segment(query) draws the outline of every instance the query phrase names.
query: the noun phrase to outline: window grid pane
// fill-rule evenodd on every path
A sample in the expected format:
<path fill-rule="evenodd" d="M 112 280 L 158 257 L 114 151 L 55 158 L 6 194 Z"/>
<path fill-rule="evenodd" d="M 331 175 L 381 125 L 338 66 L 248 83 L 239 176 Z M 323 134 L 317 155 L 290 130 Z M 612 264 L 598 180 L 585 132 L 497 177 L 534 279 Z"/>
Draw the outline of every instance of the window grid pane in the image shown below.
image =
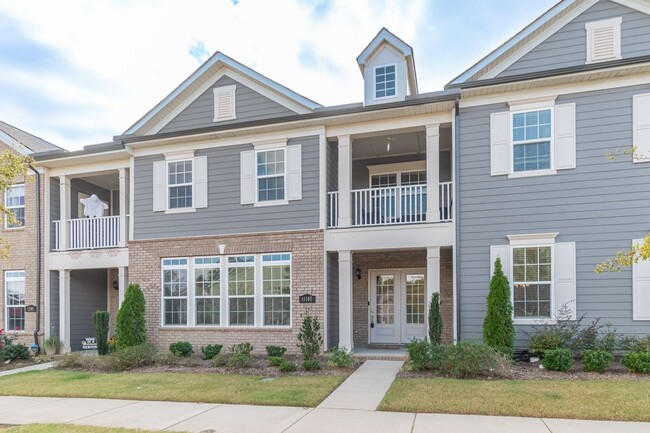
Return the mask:
<path fill-rule="evenodd" d="M 406 275 L 406 324 L 421 324 L 425 323 L 425 309 L 426 305 L 425 300 L 425 292 L 424 275 L 420 274 L 414 275 Z"/>
<path fill-rule="evenodd" d="M 377 276 L 376 295 L 376 306 L 377 310 L 376 319 L 377 324 L 394 324 L 394 275 Z"/>
<path fill-rule="evenodd" d="M 195 268 L 195 294 L 196 316 L 196 326 L 206 326 L 210 325 L 215 326 L 220 325 L 220 268 Z M 195 259 L 195 263 L 211 263 L 206 259 Z M 216 264 L 220 263 L 217 257 Z"/>
<path fill-rule="evenodd" d="M 23 227 L 25 224 L 25 194 L 24 185 L 21 184 L 10 187 L 5 190 L 5 206 L 14 216 L 17 222 L 11 223 L 6 219 L 6 228 L 12 228 Z"/>
<path fill-rule="evenodd" d="M 255 293 L 255 267 L 250 266 L 244 266 L 228 267 L 228 274 L 229 318 L 229 324 L 233 326 L 253 326 L 255 323 L 254 317 Z M 254 260 L 254 256 L 229 257 L 229 263 L 251 263 L 246 260 Z"/>
<path fill-rule="evenodd" d="M 551 317 L 551 281 L 552 277 L 551 246 L 543 247 L 526 247 L 513 249 L 513 304 L 515 317 Z"/>
<path fill-rule="evenodd" d="M 192 193 L 192 160 L 186 160 L 184 161 L 176 161 L 168 163 L 168 183 L 169 205 L 169 209 L 190 208 L 193 206 Z"/>
<path fill-rule="evenodd" d="M 395 96 L 396 92 L 396 80 L 395 65 L 391 65 L 389 66 L 379 67 L 375 69 L 375 74 L 376 98 L 380 98 L 392 96 Z"/>
<path fill-rule="evenodd" d="M 262 286 L 264 301 L 264 325 L 277 326 L 286 326 L 290 325 L 291 305 L 291 266 L 288 264 L 280 265 L 264 266 L 262 271 L 263 277 Z M 273 256 L 266 256 L 264 258 L 273 259 Z M 280 256 L 278 259 L 284 258 Z"/>
<path fill-rule="evenodd" d="M 276 149 L 257 153 L 256 170 L 257 175 L 258 201 L 263 201 L 284 200 L 285 196 L 284 190 L 285 188 L 285 180 L 284 149 Z"/>
<path fill-rule="evenodd" d="M 551 118 L 551 109 L 546 110 L 534 111 L 522 113 L 515 113 L 512 118 L 513 126 L 513 167 L 515 172 L 551 169 L 550 158 Z"/>
<path fill-rule="evenodd" d="M 6 308 L 6 321 L 7 331 L 25 331 L 25 276 L 24 271 L 5 271 L 5 288 L 6 298 L 5 302 Z"/>
<path fill-rule="evenodd" d="M 165 263 L 171 263 L 165 260 L 163 263 L 163 304 L 164 310 L 163 314 L 164 320 L 164 325 L 187 325 L 188 307 L 188 272 L 187 268 L 166 268 Z M 179 260 L 175 263 L 182 263 L 187 266 L 187 260 Z"/>

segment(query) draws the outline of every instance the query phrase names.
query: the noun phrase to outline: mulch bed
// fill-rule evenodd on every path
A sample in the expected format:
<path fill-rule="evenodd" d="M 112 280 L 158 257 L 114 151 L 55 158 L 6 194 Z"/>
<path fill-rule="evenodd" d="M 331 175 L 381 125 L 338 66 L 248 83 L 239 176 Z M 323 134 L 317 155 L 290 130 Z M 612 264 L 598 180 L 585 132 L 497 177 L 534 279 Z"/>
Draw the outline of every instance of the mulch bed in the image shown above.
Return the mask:
<path fill-rule="evenodd" d="M 9 363 L 5 364 L 4 362 L 0 362 L 0 371 L 4 371 L 11 370 L 18 368 L 34 365 L 34 363 L 31 359 L 25 360 L 20 360 L 16 359 L 18 360 L 14 360 Z"/>

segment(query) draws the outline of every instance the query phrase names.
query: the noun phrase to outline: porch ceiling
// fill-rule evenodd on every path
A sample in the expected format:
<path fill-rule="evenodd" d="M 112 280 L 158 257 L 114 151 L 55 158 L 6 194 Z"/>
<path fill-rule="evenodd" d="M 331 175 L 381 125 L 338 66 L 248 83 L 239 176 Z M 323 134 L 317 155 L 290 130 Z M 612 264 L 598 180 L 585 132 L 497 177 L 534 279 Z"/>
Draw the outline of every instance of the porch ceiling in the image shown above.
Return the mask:
<path fill-rule="evenodd" d="M 413 131 L 379 135 L 368 137 L 355 138 L 352 145 L 352 156 L 353 160 L 367 159 L 389 157 L 400 155 L 414 155 L 426 153 L 426 138 L 424 129 L 419 131 Z M 451 127 L 441 127 L 440 132 L 440 150 L 451 150 Z"/>

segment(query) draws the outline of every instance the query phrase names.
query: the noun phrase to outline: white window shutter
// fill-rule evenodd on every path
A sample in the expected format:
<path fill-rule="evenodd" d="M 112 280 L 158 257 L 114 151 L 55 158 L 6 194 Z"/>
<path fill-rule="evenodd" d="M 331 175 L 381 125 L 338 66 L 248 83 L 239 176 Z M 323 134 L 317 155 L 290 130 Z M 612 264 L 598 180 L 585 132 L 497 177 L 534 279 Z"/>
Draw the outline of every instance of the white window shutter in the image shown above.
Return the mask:
<path fill-rule="evenodd" d="M 563 306 L 570 310 L 570 316 L 561 318 L 566 319 L 575 320 L 577 316 L 576 293 L 576 246 L 575 242 L 568 242 L 566 243 L 555 243 L 554 267 L 555 275 L 555 315 L 557 316 Z"/>
<path fill-rule="evenodd" d="M 255 182 L 256 184 L 255 172 L 256 168 L 255 153 L 254 149 L 247 151 L 242 151 L 240 156 L 241 168 L 241 204 L 252 204 L 255 202 L 256 188 Z"/>
<path fill-rule="evenodd" d="M 167 200 L 166 165 L 166 161 L 157 161 L 153 163 L 153 211 L 166 211 Z"/>
<path fill-rule="evenodd" d="M 498 256 L 501 259 L 502 269 L 509 281 L 511 280 L 510 271 L 510 245 L 499 245 L 497 246 L 490 246 L 490 279 L 494 272 L 494 264 Z"/>
<path fill-rule="evenodd" d="M 555 105 L 554 134 L 555 167 L 557 170 L 568 169 L 574 169 L 576 166 L 576 107 L 574 102 L 570 104 Z"/>
<path fill-rule="evenodd" d="M 302 200 L 302 168 L 301 145 L 292 145 L 286 147 L 287 157 L 287 173 L 286 182 L 287 200 Z"/>
<path fill-rule="evenodd" d="M 193 199 L 195 208 L 204 208 L 208 206 L 208 183 L 207 156 L 202 156 L 194 158 L 194 195 Z"/>
<path fill-rule="evenodd" d="M 635 162 L 650 162 L 650 94 L 641 94 L 633 96 L 633 145 L 635 149 L 633 160 Z"/>
<path fill-rule="evenodd" d="M 640 261 L 632 266 L 633 276 L 633 320 L 650 320 L 650 260 L 646 261 Z M 645 241 L 642 239 L 633 240 L 633 244 L 641 244 Z"/>
<path fill-rule="evenodd" d="M 499 113 L 492 113 L 490 117 L 490 136 L 491 158 L 491 174 L 492 176 L 509 174 L 512 166 L 510 138 L 511 134 L 510 127 L 510 122 L 511 112 L 501 112 Z"/>

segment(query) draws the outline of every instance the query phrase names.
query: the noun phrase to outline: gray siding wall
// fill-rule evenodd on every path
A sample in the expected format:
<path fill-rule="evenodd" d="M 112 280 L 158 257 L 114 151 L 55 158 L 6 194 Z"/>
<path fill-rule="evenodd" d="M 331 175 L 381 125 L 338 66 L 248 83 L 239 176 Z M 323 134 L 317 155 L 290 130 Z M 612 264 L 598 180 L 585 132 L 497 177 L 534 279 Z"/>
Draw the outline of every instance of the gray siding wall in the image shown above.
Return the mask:
<path fill-rule="evenodd" d="M 624 59 L 640 56 L 650 55 L 650 16 L 610 1 L 600 1 L 532 50 L 500 74 L 501 77 L 582 65 L 586 64 L 586 37 L 585 24 L 589 22 L 622 16 L 621 37 L 621 52 Z"/>
<path fill-rule="evenodd" d="M 77 270 L 71 271 L 70 288 L 70 320 L 71 348 L 73 351 L 82 349 L 81 341 L 88 337 L 95 337 L 95 332 L 92 320 L 92 314 L 97 310 L 107 310 L 107 269 L 98 269 L 96 270 Z"/>
<path fill-rule="evenodd" d="M 327 192 L 338 191 L 338 142 L 329 142 L 327 145 Z"/>
<path fill-rule="evenodd" d="M 54 221 L 60 220 L 60 191 L 59 182 L 58 178 L 51 178 L 50 181 L 50 250 L 54 249 L 55 243 L 55 238 L 56 234 L 54 228 Z"/>
<path fill-rule="evenodd" d="M 339 270 L 338 257 L 338 253 L 327 253 L 327 337 L 327 347 L 330 348 L 337 347 L 339 340 L 339 281 L 338 274 Z"/>
<path fill-rule="evenodd" d="M 631 246 L 632 239 L 642 238 L 649 232 L 648 215 L 650 211 L 649 164 L 635 164 L 623 157 L 615 161 L 608 160 L 607 153 L 632 145 L 632 95 L 650 92 L 650 85 L 639 86 L 558 97 L 557 103 L 576 102 L 577 169 L 559 171 L 557 175 L 510 179 L 505 176 L 490 177 L 490 113 L 509 110 L 506 104 L 460 109 L 460 202 L 459 277 L 462 338 L 480 340 L 490 277 L 490 245 L 508 245 L 507 234 L 560 232 L 555 242 L 576 242 L 577 278 L 577 315 L 585 314 L 590 318 L 601 317 L 603 323 L 611 322 L 620 332 L 639 335 L 650 333 L 650 321 L 632 321 L 632 287 L 631 270 L 601 274 L 594 273 L 595 265 Z M 517 326 L 517 345 L 525 344 L 527 327 Z"/>
<path fill-rule="evenodd" d="M 201 128 L 217 125 L 224 125 L 256 120 L 287 116 L 296 114 L 295 112 L 281 105 L 224 75 L 214 85 L 203 93 L 160 131 L 161 133 Z M 235 98 L 236 119 L 214 123 L 214 97 L 213 88 L 231 85 L 236 85 Z"/>
<path fill-rule="evenodd" d="M 290 201 L 288 205 L 258 207 L 240 204 L 240 152 L 254 148 L 251 144 L 199 150 L 195 156 L 208 155 L 208 207 L 188 213 L 168 214 L 161 212 L 153 212 L 153 162 L 165 159 L 162 155 L 136 158 L 134 178 L 134 240 L 150 239 L 277 231 L 308 229 L 315 229 L 319 227 L 319 136 L 314 136 L 288 140 L 288 144 L 302 144 L 302 200 Z"/>
<path fill-rule="evenodd" d="M 50 302 L 49 306 L 50 312 L 50 330 L 52 335 L 59 335 L 59 279 L 59 275 L 58 271 L 50 271 Z M 47 324 L 44 326 L 48 326 Z"/>

